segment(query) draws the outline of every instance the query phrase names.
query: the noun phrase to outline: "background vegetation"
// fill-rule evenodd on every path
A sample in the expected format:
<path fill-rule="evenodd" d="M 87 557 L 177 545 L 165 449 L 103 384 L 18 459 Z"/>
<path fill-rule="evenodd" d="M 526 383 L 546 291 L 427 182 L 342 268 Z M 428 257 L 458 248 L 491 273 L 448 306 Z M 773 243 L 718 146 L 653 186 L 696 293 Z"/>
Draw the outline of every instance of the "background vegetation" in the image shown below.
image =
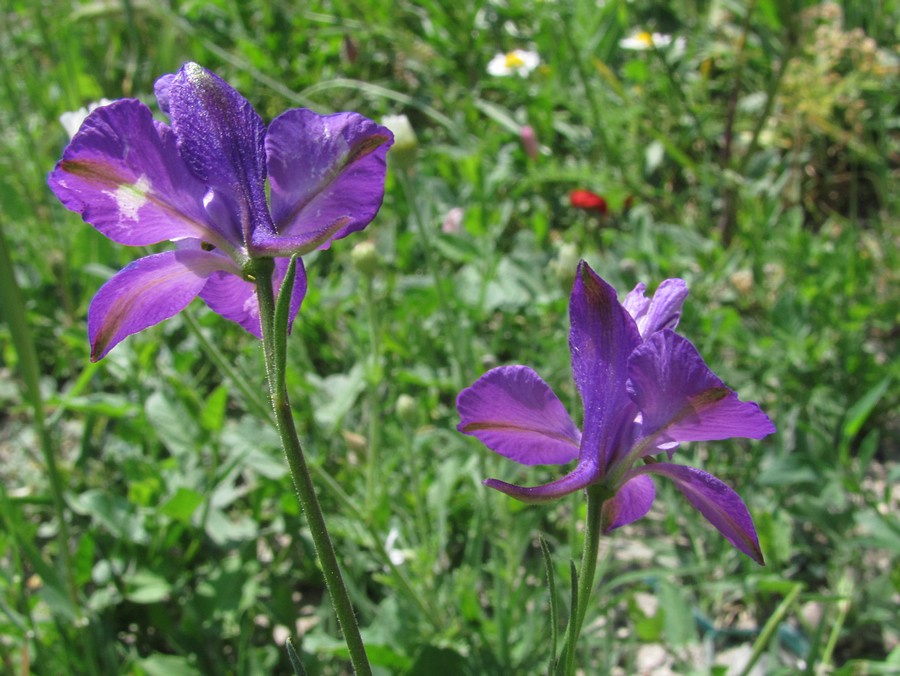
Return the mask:
<path fill-rule="evenodd" d="M 375 666 L 387 674 L 527 674 L 545 671 L 550 652 L 549 593 L 537 539 L 546 537 L 554 562 L 558 604 L 568 604 L 569 560 L 578 557 L 584 498 L 577 495 L 548 506 L 526 507 L 480 487 L 484 476 L 544 482 L 555 475 L 548 467 L 520 470 L 455 431 L 455 394 L 492 365 L 533 365 L 581 416 L 569 374 L 567 297 L 579 256 L 621 290 L 679 275 L 692 289 L 681 328 L 726 382 L 770 413 L 780 431 L 761 442 L 691 444 L 682 457 L 735 485 L 755 516 L 768 566 L 760 568 L 734 550 L 667 484 L 649 517 L 605 540 L 602 574 L 578 659 L 590 673 L 739 673 L 748 660 L 767 673 L 897 673 L 900 668 L 900 525 L 898 519 L 900 244 L 897 179 L 900 168 L 898 2 L 572 0 L 334 2 L 139 0 L 81 2 L 2 0 L 0 194 L 2 322 L 0 326 L 0 659 L 4 673 L 289 674 L 283 640 L 292 635 L 311 674 L 341 673 L 344 652 L 270 423 L 259 344 L 202 305 L 124 342 L 99 364 L 90 365 L 85 323 L 87 304 L 104 279 L 136 255 L 108 241 L 56 202 L 44 180 L 68 139 L 57 117 L 103 97 L 152 99 L 153 80 L 192 59 L 216 71 L 247 96 L 267 120 L 289 107 L 408 115 L 419 138 L 418 155 L 407 175 L 393 163 L 383 210 L 365 232 L 306 258 L 311 287 L 290 341 L 291 387 L 297 417 Z M 514 48 L 535 50 L 542 64 L 526 77 L 487 75 L 490 58 Z M 638 29 L 679 38 L 664 50 L 628 51 L 618 41 Z M 610 214 L 574 209 L 567 196 L 575 188 L 604 195 Z M 532 157 L 519 140 L 522 125 L 533 128 L 541 151 Z"/>

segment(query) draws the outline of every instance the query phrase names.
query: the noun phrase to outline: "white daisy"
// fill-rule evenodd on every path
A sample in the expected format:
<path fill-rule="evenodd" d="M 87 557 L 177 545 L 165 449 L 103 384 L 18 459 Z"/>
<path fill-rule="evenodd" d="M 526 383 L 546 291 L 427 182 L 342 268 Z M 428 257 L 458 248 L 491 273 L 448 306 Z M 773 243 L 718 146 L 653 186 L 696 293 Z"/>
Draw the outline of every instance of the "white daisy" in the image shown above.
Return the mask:
<path fill-rule="evenodd" d="M 490 75 L 497 76 L 507 76 L 515 74 L 521 77 L 526 77 L 540 64 L 540 58 L 536 52 L 517 49 L 510 52 L 498 54 L 488 63 L 487 70 Z"/>
<path fill-rule="evenodd" d="M 629 36 L 619 41 L 619 46 L 624 49 L 642 51 L 657 48 L 662 48 L 668 46 L 672 41 L 672 36 L 658 33 L 651 33 L 643 31 L 633 33 Z"/>

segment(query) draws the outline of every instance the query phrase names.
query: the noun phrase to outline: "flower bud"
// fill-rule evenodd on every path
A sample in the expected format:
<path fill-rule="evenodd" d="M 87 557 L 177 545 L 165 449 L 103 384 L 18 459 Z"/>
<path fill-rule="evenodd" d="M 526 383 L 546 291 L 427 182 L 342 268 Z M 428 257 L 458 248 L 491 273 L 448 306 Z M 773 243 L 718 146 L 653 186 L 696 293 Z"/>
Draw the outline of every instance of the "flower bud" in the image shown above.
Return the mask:
<path fill-rule="evenodd" d="M 380 258 L 374 243 L 369 240 L 363 240 L 355 245 L 351 251 L 351 260 L 354 267 L 363 275 L 367 277 L 373 276 L 377 270 L 380 264 Z"/>
<path fill-rule="evenodd" d="M 405 393 L 398 396 L 396 404 L 396 410 L 397 416 L 404 425 L 415 425 L 418 420 L 418 405 L 413 397 Z"/>
<path fill-rule="evenodd" d="M 402 168 L 409 168 L 414 164 L 418 145 L 417 137 L 411 124 L 406 115 L 390 115 L 383 118 L 382 123 L 391 130 L 394 135 L 394 144 L 390 154 L 396 164 Z"/>
<path fill-rule="evenodd" d="M 529 158 L 533 159 L 533 160 L 538 158 L 540 154 L 540 148 L 534 129 L 529 125 L 525 125 L 520 128 L 520 140 L 525 151 Z"/>

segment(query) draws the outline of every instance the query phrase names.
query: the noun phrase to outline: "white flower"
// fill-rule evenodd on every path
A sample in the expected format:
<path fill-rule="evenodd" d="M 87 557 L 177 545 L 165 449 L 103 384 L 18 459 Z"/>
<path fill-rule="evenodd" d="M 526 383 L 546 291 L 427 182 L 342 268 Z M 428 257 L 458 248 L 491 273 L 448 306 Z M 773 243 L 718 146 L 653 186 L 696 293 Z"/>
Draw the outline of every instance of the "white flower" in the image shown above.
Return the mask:
<path fill-rule="evenodd" d="M 75 111 L 68 111 L 62 114 L 58 119 L 68 134 L 70 139 L 73 137 L 89 114 L 98 108 L 113 102 L 103 97 L 99 102 L 93 102 L 87 107 L 83 107 Z"/>
<path fill-rule="evenodd" d="M 517 49 L 504 54 L 498 54 L 488 63 L 487 70 L 490 75 L 497 76 L 507 76 L 515 74 L 521 77 L 526 77 L 540 64 L 540 58 L 536 52 Z"/>
<path fill-rule="evenodd" d="M 643 31 L 633 33 L 629 36 L 619 41 L 619 46 L 624 49 L 642 51 L 657 48 L 662 48 L 668 46 L 672 41 L 672 36 L 658 33 L 651 33 Z"/>

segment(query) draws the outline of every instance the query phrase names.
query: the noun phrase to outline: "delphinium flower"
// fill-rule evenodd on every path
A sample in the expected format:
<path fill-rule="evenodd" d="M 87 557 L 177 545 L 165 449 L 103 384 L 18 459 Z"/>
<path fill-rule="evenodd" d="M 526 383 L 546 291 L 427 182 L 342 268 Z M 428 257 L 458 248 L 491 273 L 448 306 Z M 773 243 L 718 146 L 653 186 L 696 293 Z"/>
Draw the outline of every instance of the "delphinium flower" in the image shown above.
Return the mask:
<path fill-rule="evenodd" d="M 274 119 L 267 128 L 248 100 L 212 72 L 194 63 L 187 63 L 177 73 L 161 77 L 155 85 L 156 97 L 171 126 L 154 119 L 149 107 L 136 99 L 122 99 L 94 110 L 84 121 L 49 178 L 50 186 L 61 202 L 110 239 L 125 245 L 144 246 L 172 240 L 176 249 L 144 256 L 124 268 L 101 287 L 89 307 L 88 324 L 92 361 L 100 359 L 123 338 L 176 315 L 199 295 L 213 310 L 258 337 L 262 337 L 253 266 L 254 259 L 274 258 L 276 284 L 283 278 L 290 257 L 330 246 L 331 242 L 367 226 L 380 207 L 383 197 L 386 153 L 392 141 L 391 131 L 354 112 L 320 115 L 306 109 L 290 109 Z M 289 324 L 298 311 L 307 287 L 302 266 L 299 262 L 290 303 Z"/>
<path fill-rule="evenodd" d="M 744 402 L 711 371 L 690 341 L 674 332 L 688 291 L 682 279 L 665 280 L 650 299 L 641 283 L 620 304 L 615 291 L 583 261 L 578 266 L 570 303 L 570 346 L 574 379 L 584 407 L 583 427 L 579 430 L 554 392 L 530 367 L 518 365 L 493 368 L 458 396 L 457 405 L 461 420 L 458 431 L 475 436 L 492 450 L 523 465 L 562 464 L 577 460 L 575 468 L 562 478 L 540 486 L 520 486 L 492 478 L 484 484 L 525 502 L 544 502 L 590 487 L 603 487 L 599 526 L 604 534 L 639 519 L 648 512 L 656 496 L 652 475 L 670 478 L 691 503 L 738 549 L 762 565 L 763 558 L 750 514 L 738 494 L 719 479 L 699 469 L 670 462 L 680 443 L 743 437 L 759 439 L 775 431 L 773 423 L 754 402 Z"/>
<path fill-rule="evenodd" d="M 499 53 L 494 56 L 488 64 L 487 69 L 488 73 L 493 76 L 507 76 L 515 74 L 521 77 L 527 77 L 531 72 L 537 68 L 540 63 L 540 58 L 537 52 L 519 49 L 514 50 L 506 53 Z"/>

